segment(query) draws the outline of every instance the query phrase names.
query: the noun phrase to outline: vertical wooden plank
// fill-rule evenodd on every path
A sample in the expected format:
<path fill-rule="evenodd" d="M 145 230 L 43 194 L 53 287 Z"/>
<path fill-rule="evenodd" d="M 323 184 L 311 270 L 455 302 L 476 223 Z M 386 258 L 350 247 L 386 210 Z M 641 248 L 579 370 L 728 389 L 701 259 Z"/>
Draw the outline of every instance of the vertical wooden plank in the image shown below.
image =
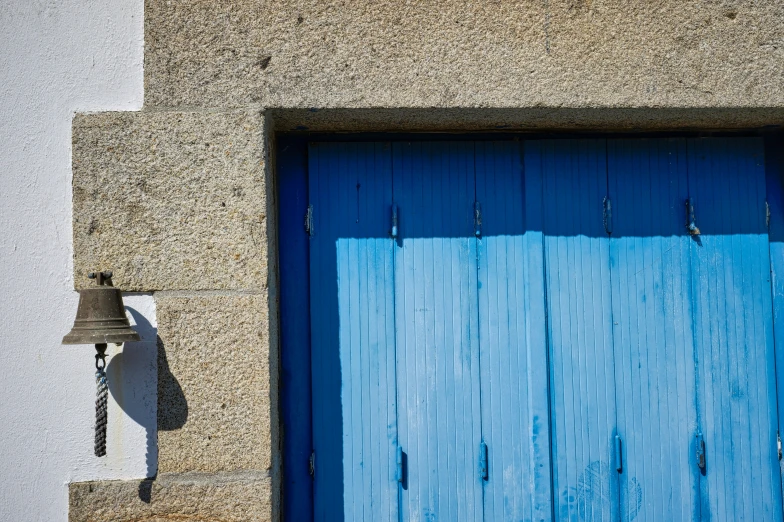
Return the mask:
<path fill-rule="evenodd" d="M 395 203 L 399 209 L 399 240 L 395 255 L 396 325 L 398 348 L 399 439 L 407 458 L 407 475 L 402 493 L 402 519 L 407 520 L 482 520 L 482 492 L 477 465 L 481 432 L 477 319 L 476 272 L 476 241 L 473 236 L 473 207 L 474 199 L 473 144 L 463 142 L 413 143 L 394 144 L 393 161 Z"/>
<path fill-rule="evenodd" d="M 555 509 L 554 503 L 551 418 L 551 366 L 548 336 L 546 272 L 544 244 L 544 210 L 545 206 L 543 180 L 541 176 L 542 168 L 541 142 L 526 142 L 523 149 L 523 158 L 525 178 L 525 203 L 526 221 L 525 242 L 528 261 L 526 280 L 529 302 L 526 307 L 528 320 L 526 324 L 529 340 L 529 362 L 531 370 L 529 392 L 529 405 L 533 418 L 531 447 L 534 459 L 533 474 L 534 499 L 532 520 L 539 521 L 554 519 Z M 537 347 L 545 347 L 541 352 Z"/>
<path fill-rule="evenodd" d="M 336 290 L 337 270 L 336 254 L 329 240 L 335 233 L 332 229 L 331 212 L 318 212 L 316 224 L 317 230 L 310 239 L 311 337 L 313 428 L 313 449 L 317 456 L 314 480 L 314 521 L 328 520 L 330 516 L 344 517 L 343 506 L 342 434 L 343 417 L 340 399 L 341 379 L 337 335 L 335 331 L 337 320 Z M 330 166 L 335 160 L 336 152 L 318 144 L 308 144 L 309 204 L 315 207 L 331 200 L 329 177 Z M 315 306 L 316 302 L 336 303 L 331 306 Z"/>
<path fill-rule="evenodd" d="M 779 133 L 765 137 L 765 161 L 767 200 L 769 207 L 769 230 L 772 296 L 774 327 L 774 335 L 777 401 L 778 433 L 784 433 L 784 427 L 782 423 L 784 419 L 784 137 Z M 780 458 L 779 465 L 780 471 L 784 474 L 784 462 Z"/>
<path fill-rule="evenodd" d="M 282 140 L 279 145 L 278 159 L 279 243 L 281 338 L 281 401 L 283 441 L 283 491 L 282 510 L 284 520 L 313 520 L 312 479 L 309 474 L 309 460 L 312 449 L 312 426 L 310 348 L 310 326 L 307 315 L 301 312 L 309 309 L 308 238 L 303 228 L 303 218 L 308 204 L 307 147 L 303 140 Z"/>
<path fill-rule="evenodd" d="M 614 521 L 618 515 L 618 484 L 613 455 L 616 416 L 611 317 L 609 259 L 609 241 L 602 222 L 602 202 L 607 192 L 605 140 L 547 140 L 526 148 L 526 155 L 539 155 L 540 170 L 536 172 L 526 166 L 526 176 L 538 176 L 543 182 L 543 222 L 550 361 L 551 423 L 554 509 L 556 520 Z"/>
<path fill-rule="evenodd" d="M 702 233 L 691 248 L 695 341 L 699 367 L 699 408 L 705 436 L 707 463 L 705 492 L 707 496 L 702 515 L 704 520 L 778 520 L 782 518 L 781 493 L 776 434 L 777 430 L 769 250 L 766 220 L 764 158 L 761 138 L 711 138 L 689 140 L 689 188 L 695 207 L 696 223 Z"/>
<path fill-rule="evenodd" d="M 310 200 L 314 210 L 314 234 L 311 240 L 311 319 L 313 375 L 313 435 L 316 458 L 314 489 L 315 520 L 398 520 L 397 485 L 395 474 L 395 453 L 397 448 L 395 374 L 393 242 L 387 235 L 392 198 L 391 149 L 389 143 L 311 143 L 310 148 Z"/>
<path fill-rule="evenodd" d="M 608 172 L 613 221 L 610 249 L 613 330 L 618 409 L 618 431 L 623 441 L 623 469 L 620 475 L 621 520 L 654 521 L 686 521 L 699 519 L 699 473 L 694 457 L 694 437 L 697 430 L 695 368 L 692 336 L 689 255 L 690 239 L 686 231 L 685 201 L 688 196 L 684 139 L 630 139 L 608 141 Z"/>
<path fill-rule="evenodd" d="M 482 406 L 482 435 L 489 448 L 489 471 L 484 493 L 484 520 L 509 521 L 550 519 L 552 515 L 549 443 L 549 418 L 547 388 L 547 346 L 544 334 L 545 316 L 541 222 L 541 184 L 527 188 L 523 173 L 520 142 L 476 142 L 477 199 L 482 209 L 482 235 L 478 242 L 479 333 Z M 525 223 L 530 213 L 534 230 Z"/>

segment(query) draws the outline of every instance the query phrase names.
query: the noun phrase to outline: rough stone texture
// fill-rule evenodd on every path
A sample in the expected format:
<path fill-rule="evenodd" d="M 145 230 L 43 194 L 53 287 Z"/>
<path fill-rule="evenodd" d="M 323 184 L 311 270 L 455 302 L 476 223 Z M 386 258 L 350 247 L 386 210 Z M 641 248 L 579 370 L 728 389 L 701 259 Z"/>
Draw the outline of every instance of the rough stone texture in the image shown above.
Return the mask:
<path fill-rule="evenodd" d="M 262 289 L 267 285 L 267 215 L 266 158 L 264 118 L 257 108 L 229 112 L 154 112 L 86 114 L 76 116 L 73 127 L 74 270 L 77 288 L 87 285 L 86 272 L 107 269 L 114 270 L 114 283 L 123 290 L 196 289 Z"/>
<path fill-rule="evenodd" d="M 185 474 L 161 474 L 155 480 L 131 481 L 108 481 L 75 483 L 69 484 L 69 522 L 259 522 L 273 520 L 270 490 L 272 482 L 266 472 L 247 471 L 243 472 L 212 474 L 191 473 Z"/>
<path fill-rule="evenodd" d="M 223 107 L 259 103 L 268 108 L 479 107 L 654 107 L 784 107 L 784 3 L 779 0 L 737 0 L 634 2 L 626 0 L 545 0 L 466 2 L 459 0 L 386 1 L 304 0 L 146 0 L 145 73 L 147 106 L 190 106 Z"/>
<path fill-rule="evenodd" d="M 266 294 L 250 295 L 168 295 L 157 293 L 156 302 L 159 338 L 158 442 L 160 472 L 204 471 L 212 472 L 246 469 L 272 470 L 273 433 L 277 433 L 277 406 L 270 387 L 269 309 Z"/>
<path fill-rule="evenodd" d="M 269 435 L 271 458 L 272 492 L 273 515 L 275 520 L 279 520 L 282 497 L 282 450 L 283 446 L 279 404 L 280 392 L 281 359 L 279 302 L 278 231 L 277 215 L 279 206 L 273 166 L 276 162 L 275 152 L 277 145 L 275 134 L 275 122 L 269 112 L 265 112 L 265 137 L 267 193 L 265 198 L 268 203 L 267 233 L 268 271 L 266 291 L 263 296 L 267 300 L 262 300 L 265 323 L 264 332 L 267 336 L 269 371 L 270 409 L 271 413 Z"/>

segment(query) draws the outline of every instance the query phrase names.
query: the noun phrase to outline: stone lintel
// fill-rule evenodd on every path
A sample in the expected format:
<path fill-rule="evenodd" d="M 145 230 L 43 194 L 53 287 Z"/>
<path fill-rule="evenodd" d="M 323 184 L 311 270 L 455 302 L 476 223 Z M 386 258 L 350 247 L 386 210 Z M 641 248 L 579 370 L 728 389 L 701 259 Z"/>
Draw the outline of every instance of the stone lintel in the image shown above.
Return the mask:
<path fill-rule="evenodd" d="M 69 522 L 161 522 L 178 521 L 201 522 L 264 522 L 273 520 L 271 493 L 272 481 L 267 471 L 250 471 L 225 473 L 161 473 L 154 479 L 81 482 L 69 484 Z"/>
<path fill-rule="evenodd" d="M 452 108 L 519 107 L 542 108 L 784 108 L 784 23 L 784 4 L 779 0 L 690 2 L 663 0 L 654 3 L 611 0 L 465 2 L 461 0 L 386 1 L 300 0 L 244 0 L 231 2 L 208 0 L 145 0 L 145 107 L 239 107 L 251 104 L 280 108 Z"/>

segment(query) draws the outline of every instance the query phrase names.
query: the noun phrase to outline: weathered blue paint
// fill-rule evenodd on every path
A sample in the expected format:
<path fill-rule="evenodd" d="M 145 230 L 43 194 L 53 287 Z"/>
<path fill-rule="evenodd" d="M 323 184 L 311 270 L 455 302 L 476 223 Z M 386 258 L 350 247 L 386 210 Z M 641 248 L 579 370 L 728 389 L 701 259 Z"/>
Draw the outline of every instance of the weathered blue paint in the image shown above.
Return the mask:
<path fill-rule="evenodd" d="M 309 240 L 313 445 L 316 450 L 315 520 L 781 520 L 781 485 L 776 440 L 779 418 L 775 375 L 784 327 L 773 329 L 784 315 L 784 288 L 777 275 L 784 271 L 782 191 L 777 162 L 769 160 L 767 181 L 760 139 L 665 139 L 311 143 L 309 150 L 309 201 L 313 206 L 313 238 L 301 233 L 303 208 L 281 220 L 281 230 Z M 282 297 L 285 501 L 287 517 L 308 520 L 308 501 L 292 506 L 291 494 L 307 496 L 301 465 L 308 440 L 288 431 L 306 425 L 291 415 L 307 405 L 288 386 L 303 350 L 308 328 L 295 329 L 307 301 Z M 279 165 L 301 174 L 279 181 L 281 200 L 303 202 L 302 164 L 281 152 Z M 281 285 L 307 293 L 307 281 L 294 282 L 297 263 L 281 267 Z M 301 241 L 286 245 L 293 254 L 281 254 L 281 264 L 308 251 Z M 771 211 L 770 243 L 766 227 L 766 184 Z"/>
<path fill-rule="evenodd" d="M 768 233 L 766 223 L 764 156 L 762 140 L 757 138 L 706 138 L 688 140 L 689 195 L 694 203 L 696 224 L 701 233 L 691 244 L 692 286 L 696 359 L 698 363 L 698 401 L 700 425 L 706 448 L 706 466 L 703 493 L 702 519 L 715 521 L 756 520 L 782 520 L 781 482 L 777 452 L 777 416 Z"/>
<path fill-rule="evenodd" d="M 308 271 L 308 238 L 303 232 L 302 216 L 308 204 L 307 189 L 307 149 L 304 141 L 284 140 L 280 145 L 278 155 L 278 197 L 294 212 L 280 212 L 279 220 L 280 244 L 280 279 L 283 290 L 280 297 L 281 345 L 286 348 L 281 352 L 281 377 L 280 396 L 282 416 L 283 446 L 283 520 L 313 520 L 312 501 L 312 490 L 313 484 L 308 465 L 312 450 L 310 340 L 310 324 L 308 316 L 310 293 Z"/>
<path fill-rule="evenodd" d="M 526 143 L 526 176 L 540 177 L 543 188 L 543 211 L 544 253 L 550 364 L 550 379 L 554 514 L 557 520 L 612 521 L 618 518 L 618 482 L 614 464 L 613 447 L 616 423 L 609 246 L 602 218 L 602 203 L 607 194 L 606 140 L 546 140 Z"/>
<path fill-rule="evenodd" d="M 545 309 L 542 223 L 542 187 L 537 176 L 524 177 L 521 144 L 517 142 L 476 142 L 476 193 L 482 209 L 482 235 L 478 242 L 479 341 L 481 357 L 482 434 L 489 451 L 488 479 L 484 487 L 484 518 L 495 521 L 548 520 L 552 514 L 551 478 L 550 473 L 547 343 L 545 329 Z"/>
<path fill-rule="evenodd" d="M 477 466 L 481 436 L 476 249 L 473 215 L 475 193 L 473 144 L 456 142 L 394 143 L 393 175 L 395 203 L 398 207 L 399 234 L 395 256 L 395 317 L 397 344 L 399 439 L 407 458 L 406 485 L 401 494 L 403 520 L 424 521 L 482 520 L 482 488 Z"/>
<path fill-rule="evenodd" d="M 313 370 L 313 437 L 316 458 L 314 492 L 315 520 L 398 520 L 397 443 L 395 353 L 393 240 L 383 234 L 389 225 L 389 210 L 392 202 L 391 149 L 390 143 L 311 143 L 309 149 L 309 167 L 310 201 L 313 206 L 313 233 L 310 244 L 312 360 Z"/>
<path fill-rule="evenodd" d="M 621 519 L 653 522 L 697 520 L 699 516 L 698 482 L 700 474 L 693 462 L 692 443 L 696 428 L 696 393 L 689 264 L 690 237 L 686 229 L 685 201 L 688 197 L 685 139 L 631 139 L 608 141 L 608 171 L 609 193 L 614 205 L 615 225 L 609 240 L 618 432 L 623 438 L 623 469 L 620 475 Z"/>

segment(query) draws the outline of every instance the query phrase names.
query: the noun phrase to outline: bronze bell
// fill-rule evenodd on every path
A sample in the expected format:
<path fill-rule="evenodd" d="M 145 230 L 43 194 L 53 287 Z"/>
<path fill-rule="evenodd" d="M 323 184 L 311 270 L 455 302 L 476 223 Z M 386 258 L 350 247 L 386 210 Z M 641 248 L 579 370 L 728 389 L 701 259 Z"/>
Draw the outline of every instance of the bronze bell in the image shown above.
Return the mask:
<path fill-rule="evenodd" d="M 111 286 L 111 272 L 91 273 L 87 276 L 98 281 L 96 286 L 81 290 L 77 313 L 73 328 L 63 339 L 62 344 L 98 344 L 132 342 L 141 340 L 139 334 L 132 329 L 126 316 L 121 291 Z"/>

